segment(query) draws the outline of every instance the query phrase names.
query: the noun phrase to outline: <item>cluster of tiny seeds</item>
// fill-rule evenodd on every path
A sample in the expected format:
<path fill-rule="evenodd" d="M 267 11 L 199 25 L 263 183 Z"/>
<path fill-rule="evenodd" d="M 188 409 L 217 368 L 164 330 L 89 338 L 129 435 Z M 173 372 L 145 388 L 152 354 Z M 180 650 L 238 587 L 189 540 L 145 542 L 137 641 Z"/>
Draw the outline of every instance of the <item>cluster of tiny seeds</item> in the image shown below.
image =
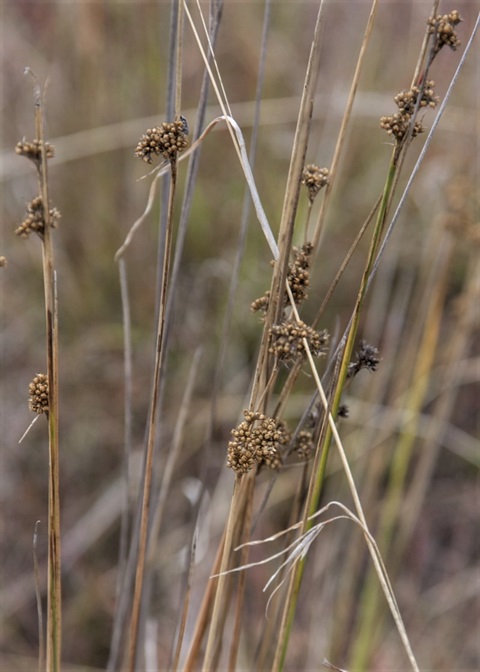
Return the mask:
<path fill-rule="evenodd" d="M 309 270 L 311 254 L 313 250 L 313 246 L 309 241 L 299 248 L 293 247 L 293 254 L 294 260 L 288 264 L 287 280 L 292 292 L 293 297 L 296 305 L 298 305 L 308 298 L 307 290 L 310 282 L 310 274 Z M 270 291 L 266 291 L 264 295 L 251 303 L 250 307 L 253 312 L 261 311 L 266 314 L 269 303 L 270 295 Z M 284 300 L 284 305 L 288 304 L 288 296 L 285 291 Z"/>
<path fill-rule="evenodd" d="M 15 229 L 15 234 L 23 238 L 27 238 L 30 233 L 34 232 L 43 237 L 45 226 L 44 210 L 42 198 L 41 196 L 36 196 L 31 202 L 27 204 L 27 215 L 23 222 Z M 52 228 L 56 228 L 56 222 L 62 217 L 56 207 L 49 210 L 50 217 L 50 221 Z"/>
<path fill-rule="evenodd" d="M 147 163 L 152 163 L 152 157 L 162 155 L 165 159 L 170 160 L 174 159 L 178 153 L 184 151 L 188 144 L 188 127 L 185 119 L 182 116 L 179 120 L 172 122 L 164 122 L 159 126 L 152 129 L 148 129 L 141 138 L 135 150 L 135 156 L 140 157 Z"/>
<path fill-rule="evenodd" d="M 303 340 L 307 341 L 310 351 L 313 356 L 319 356 L 325 354 L 328 340 L 328 334 L 326 331 L 318 332 L 301 321 L 286 320 L 280 324 L 273 325 L 270 331 L 271 344 L 269 348 L 269 352 L 276 355 L 280 361 L 289 362 L 301 357 L 305 357 L 305 346 Z"/>
<path fill-rule="evenodd" d="M 344 418 L 348 418 L 349 414 L 349 409 L 347 405 L 345 404 L 341 404 L 338 409 L 338 417 Z"/>
<path fill-rule="evenodd" d="M 456 50 L 461 44 L 455 31 L 455 27 L 462 21 L 462 19 L 457 10 L 454 10 L 446 15 L 437 15 L 435 18 L 431 17 L 427 22 L 429 27 L 428 32 L 436 35 L 436 39 L 434 47 L 434 54 L 437 54 L 443 46 L 448 45 L 452 50 Z"/>
<path fill-rule="evenodd" d="M 311 432 L 303 430 L 298 433 L 295 443 L 294 449 L 296 454 L 301 458 L 306 460 L 310 459 L 314 451 L 315 445 L 314 447 L 313 436 Z"/>
<path fill-rule="evenodd" d="M 292 292 L 294 298 L 295 304 L 300 305 L 308 296 L 307 291 L 310 281 L 309 279 L 310 275 L 309 269 L 310 263 L 310 257 L 313 250 L 313 246 L 310 242 L 306 242 L 301 248 L 293 247 L 294 262 L 290 263 L 287 276 L 287 280 Z"/>
<path fill-rule="evenodd" d="M 19 155 L 27 158 L 38 164 L 41 160 L 41 152 L 42 144 L 39 139 L 35 139 L 32 141 L 28 141 L 24 138 L 22 141 L 18 142 L 15 148 L 15 152 Z M 44 143 L 46 158 L 49 159 L 54 157 L 54 146 L 46 142 Z"/>
<path fill-rule="evenodd" d="M 29 406 L 30 410 L 38 414 L 44 413 L 48 413 L 49 408 L 48 405 L 48 378 L 46 374 L 42 374 L 40 373 L 35 376 L 33 380 L 29 385 Z"/>
<path fill-rule="evenodd" d="M 413 86 L 409 91 L 402 91 L 394 97 L 394 100 L 401 113 L 409 115 L 413 114 L 421 88 L 417 86 Z M 435 108 L 439 101 L 438 97 L 434 95 L 435 82 L 430 80 L 426 82 L 421 98 L 419 106 L 421 108 L 430 107 Z"/>
<path fill-rule="evenodd" d="M 284 423 L 256 412 L 244 410 L 245 420 L 232 430 L 232 438 L 228 444 L 227 457 L 227 467 L 231 468 L 238 474 L 248 473 L 255 463 L 264 463 L 273 468 L 278 468 L 281 464 L 281 448 L 287 444 L 289 439 L 289 434 Z"/>
<path fill-rule="evenodd" d="M 356 359 L 349 364 L 347 375 L 350 379 L 355 376 L 363 369 L 367 369 L 371 372 L 375 372 L 380 361 L 378 356 L 379 352 L 377 348 L 368 344 L 364 339 L 360 343 L 360 349 L 356 354 Z"/>
<path fill-rule="evenodd" d="M 309 200 L 312 202 L 322 188 L 328 184 L 330 172 L 328 168 L 321 168 L 314 164 L 307 164 L 302 173 L 301 183 L 307 187 Z"/>
<path fill-rule="evenodd" d="M 410 125 L 411 115 L 400 112 L 393 115 L 383 116 L 380 119 L 380 127 L 386 131 L 390 135 L 392 135 L 396 138 L 397 142 L 401 142 L 407 133 Z M 424 132 L 425 128 L 421 122 L 416 121 L 412 133 L 412 138 Z"/>
<path fill-rule="evenodd" d="M 270 291 L 268 289 L 263 296 L 256 299 L 251 303 L 250 308 L 252 312 L 256 312 L 261 311 L 266 312 L 268 308 L 270 295 Z"/>

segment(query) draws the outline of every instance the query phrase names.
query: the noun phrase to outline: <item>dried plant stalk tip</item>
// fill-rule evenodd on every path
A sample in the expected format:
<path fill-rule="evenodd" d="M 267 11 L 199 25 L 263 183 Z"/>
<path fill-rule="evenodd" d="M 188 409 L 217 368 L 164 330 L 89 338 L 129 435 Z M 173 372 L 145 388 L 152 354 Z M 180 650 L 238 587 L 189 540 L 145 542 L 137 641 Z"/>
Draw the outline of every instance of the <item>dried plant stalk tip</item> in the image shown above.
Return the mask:
<path fill-rule="evenodd" d="M 164 122 L 159 126 L 152 129 L 147 129 L 146 133 L 142 136 L 136 148 L 134 155 L 141 158 L 148 163 L 152 163 L 153 155 L 162 156 L 167 160 L 174 160 L 178 154 L 185 150 L 188 145 L 188 135 L 189 131 L 187 121 L 183 116 L 179 120 L 172 122 Z"/>
<path fill-rule="evenodd" d="M 6 267 L 7 263 L 7 258 L 4 256 L 0 256 L 0 268 Z"/>
<path fill-rule="evenodd" d="M 48 402 L 48 396 L 49 392 L 48 385 L 48 378 L 46 374 L 40 373 L 35 376 L 33 380 L 29 385 L 29 407 L 31 411 L 39 414 L 44 413 L 48 413 L 49 409 Z"/>
<path fill-rule="evenodd" d="M 24 156 L 38 165 L 41 161 L 42 153 L 42 144 L 39 139 L 35 139 L 32 141 L 28 141 L 23 137 L 22 141 L 18 142 L 15 148 L 15 152 L 20 156 Z M 50 143 L 46 142 L 44 143 L 46 158 L 49 159 L 54 157 L 54 147 Z"/>

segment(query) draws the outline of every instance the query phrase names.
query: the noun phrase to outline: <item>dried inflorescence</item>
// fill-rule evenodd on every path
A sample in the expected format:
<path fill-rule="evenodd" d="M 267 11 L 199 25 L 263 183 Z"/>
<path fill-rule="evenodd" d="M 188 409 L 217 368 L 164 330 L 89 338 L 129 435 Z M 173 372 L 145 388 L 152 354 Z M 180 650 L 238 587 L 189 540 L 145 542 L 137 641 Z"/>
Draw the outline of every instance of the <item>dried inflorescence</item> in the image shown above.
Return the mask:
<path fill-rule="evenodd" d="M 402 114 L 411 116 L 414 112 L 417 100 L 421 92 L 421 88 L 415 85 L 408 91 L 402 91 L 394 97 L 394 101 Z M 435 81 L 430 80 L 425 83 L 418 108 L 424 108 L 428 106 L 432 108 L 435 108 L 439 101 L 439 97 L 434 94 Z"/>
<path fill-rule="evenodd" d="M 6 267 L 7 265 L 7 259 L 4 255 L 0 256 L 0 268 Z"/>
<path fill-rule="evenodd" d="M 289 263 L 287 275 L 287 281 L 290 287 L 296 305 L 299 305 L 308 298 L 307 290 L 310 283 L 310 260 L 313 249 L 313 245 L 309 242 L 307 242 L 300 247 L 294 247 L 292 251 L 293 255 L 293 261 Z M 253 312 L 263 311 L 265 314 L 268 308 L 270 296 L 270 291 L 267 291 L 263 296 L 253 301 L 250 307 Z M 285 291 L 284 300 L 284 305 L 288 304 L 288 296 Z"/>
<path fill-rule="evenodd" d="M 328 168 L 321 168 L 314 164 L 307 164 L 302 172 L 301 183 L 307 188 L 309 199 L 312 203 L 320 190 L 328 184 L 330 172 Z"/>
<path fill-rule="evenodd" d="M 278 468 L 281 464 L 281 450 L 289 441 L 289 433 L 284 423 L 260 413 L 247 410 L 243 411 L 245 419 L 231 432 L 232 438 L 228 444 L 227 459 L 227 467 L 231 468 L 238 474 L 244 474 L 251 470 L 254 465 L 263 463 L 273 468 Z"/>
<path fill-rule="evenodd" d="M 188 145 L 188 126 L 184 117 L 180 117 L 180 119 L 173 122 L 163 122 L 160 126 L 147 130 L 138 143 L 135 152 L 135 156 L 140 157 L 147 163 L 152 163 L 153 155 L 160 156 L 170 161 L 175 159 L 178 154 L 185 150 Z"/>
<path fill-rule="evenodd" d="M 363 369 L 367 369 L 371 372 L 375 372 L 380 361 L 379 352 L 377 348 L 368 344 L 365 340 L 360 340 L 360 349 L 355 354 L 356 359 L 349 364 L 347 375 L 350 379 L 355 376 Z"/>
<path fill-rule="evenodd" d="M 37 195 L 31 202 L 27 204 L 27 214 L 25 220 L 15 229 L 15 234 L 23 238 L 26 238 L 33 232 L 37 233 L 40 237 L 43 237 L 45 226 L 45 214 L 42 197 Z M 50 220 L 50 224 L 52 228 L 56 228 L 56 224 L 61 216 L 56 207 L 49 210 Z"/>
<path fill-rule="evenodd" d="M 393 135 L 399 144 L 403 141 L 409 130 L 414 112 L 417 105 L 417 99 L 421 96 L 417 108 L 422 109 L 429 107 L 434 108 L 438 104 L 439 98 L 434 93 L 435 82 L 430 80 L 426 82 L 423 88 L 414 85 L 410 90 L 400 92 L 393 98 L 400 112 L 391 115 L 380 117 L 380 127 L 387 131 L 388 134 Z M 412 139 L 425 130 L 423 124 L 419 121 L 415 121 L 412 131 Z"/>
<path fill-rule="evenodd" d="M 27 141 L 24 137 L 22 141 L 18 142 L 15 148 L 15 151 L 18 155 L 23 156 L 31 160 L 36 164 L 39 165 L 41 161 L 42 151 L 42 144 L 39 139 L 35 139 L 32 141 Z M 46 158 L 49 159 L 54 157 L 54 147 L 50 143 L 46 142 L 44 143 Z"/>
<path fill-rule="evenodd" d="M 270 296 L 270 292 L 268 289 L 263 296 L 256 299 L 251 303 L 250 308 L 252 312 L 256 312 L 261 311 L 264 313 L 267 311 L 269 303 Z"/>
<path fill-rule="evenodd" d="M 38 414 L 44 413 L 48 413 L 49 409 L 48 402 L 48 396 L 49 392 L 48 385 L 48 378 L 46 374 L 38 373 L 29 385 L 29 406 L 30 410 Z"/>
<path fill-rule="evenodd" d="M 287 280 L 292 292 L 293 297 L 296 305 L 299 305 L 308 298 L 307 290 L 310 283 L 310 258 L 313 250 L 313 246 L 310 242 L 306 242 L 301 248 L 293 247 L 294 260 L 289 265 L 287 276 Z"/>
<path fill-rule="evenodd" d="M 393 135 L 399 144 L 403 140 L 407 133 L 410 125 L 411 116 L 400 112 L 393 115 L 383 116 L 380 119 L 380 127 L 386 131 L 389 135 Z M 421 122 L 416 121 L 412 131 L 412 138 L 424 132 L 425 128 Z"/>
<path fill-rule="evenodd" d="M 301 458 L 307 460 L 311 458 L 314 452 L 315 446 L 312 433 L 305 430 L 303 430 L 298 433 L 294 446 L 294 450 L 297 455 Z"/>
<path fill-rule="evenodd" d="M 313 356 L 320 356 L 325 354 L 328 341 L 328 334 L 326 330 L 318 332 L 308 325 L 301 321 L 287 320 L 277 325 L 273 325 L 270 331 L 270 343 L 269 352 L 276 355 L 280 361 L 287 362 L 292 362 L 307 355 L 304 340 L 307 342 L 310 351 Z"/>
<path fill-rule="evenodd" d="M 449 46 L 452 50 L 456 50 L 461 44 L 455 31 L 455 27 L 463 20 L 456 9 L 447 14 L 429 18 L 427 22 L 428 28 L 428 32 L 435 35 L 435 43 L 433 48 L 435 56 L 440 51 L 443 46 Z"/>

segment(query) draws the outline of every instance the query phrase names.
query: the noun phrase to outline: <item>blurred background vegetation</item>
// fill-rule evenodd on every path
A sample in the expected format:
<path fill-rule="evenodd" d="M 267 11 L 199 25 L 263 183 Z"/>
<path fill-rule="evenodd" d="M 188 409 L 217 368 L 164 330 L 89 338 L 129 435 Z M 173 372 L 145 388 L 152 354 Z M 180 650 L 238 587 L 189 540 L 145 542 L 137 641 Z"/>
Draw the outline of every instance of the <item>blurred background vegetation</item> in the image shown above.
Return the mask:
<path fill-rule="evenodd" d="M 48 445 L 44 418 L 40 418 L 21 444 L 17 443 L 30 422 L 28 384 L 45 366 L 43 290 L 39 239 L 15 238 L 14 231 L 37 188 L 33 167 L 13 152 L 17 141 L 34 135 L 32 85 L 22 72 L 28 65 L 46 85 L 47 137 L 57 151 L 49 166 L 51 200 L 63 215 L 54 237 L 60 314 L 60 411 L 64 573 L 64 661 L 102 669 L 107 661 L 115 599 L 123 450 L 123 339 L 118 269 L 113 256 L 145 206 L 149 187 L 146 166 L 132 155 L 144 129 L 164 120 L 170 21 L 169 2 L 30 2 L 3 0 L 1 7 L 2 95 L 2 232 L 0 253 L 9 261 L 2 271 L 1 498 L 2 624 L 0 646 L 4 670 L 33 669 L 38 644 L 32 560 L 32 539 L 35 522 L 40 519 L 38 554 L 42 567 L 46 557 Z M 395 586 L 420 665 L 429 670 L 478 670 L 478 418 L 478 346 L 472 337 L 472 275 L 479 248 L 471 227 L 478 217 L 478 56 L 471 55 L 465 66 L 380 268 L 363 321 L 361 335 L 379 348 L 383 360 L 374 378 L 366 372 L 349 389 L 350 417 L 342 424 L 342 434 L 361 487 L 368 489 L 370 464 L 386 465 L 399 437 L 399 407 L 392 392 L 413 374 L 431 268 L 449 246 L 440 336 L 411 466 L 412 476 L 428 441 L 429 415 L 441 395 L 449 348 L 459 328 L 469 333 L 457 370 L 456 387 L 415 524 Z M 200 591 L 191 604 L 194 613 L 209 572 L 231 494 L 233 474 L 224 468 L 226 444 L 244 406 L 262 326 L 249 304 L 269 287 L 271 254 L 252 215 L 231 328 L 212 444 L 205 446 L 213 378 L 230 278 L 237 248 L 245 181 L 225 129 L 210 135 L 203 146 L 178 287 L 162 419 L 159 470 L 170 441 L 195 348 L 204 347 L 188 425 L 162 531 L 152 612 L 158 619 L 156 637 L 164 660 L 168 658 L 181 596 L 183 560 L 192 529 L 191 490 L 202 478 L 211 499 L 206 501 L 196 573 Z M 379 116 L 394 112 L 393 95 L 409 87 L 431 4 L 405 0 L 381 3 L 335 192 L 303 319 L 313 316 L 357 232 L 382 188 L 391 152 L 390 138 L 379 127 Z M 255 176 L 270 223 L 277 230 L 317 2 L 273 2 Z M 367 2 L 326 2 L 321 70 L 307 161 L 329 166 L 370 6 Z M 305 585 L 316 599 L 301 601 L 287 670 L 317 669 L 332 645 L 341 657 L 334 621 L 343 578 L 331 569 L 348 557 L 351 531 L 331 529 L 317 542 Z M 159 208 L 157 204 L 127 253 L 133 329 L 134 447 L 138 456 L 143 445 L 152 367 Z M 215 51 L 232 110 L 248 141 L 251 131 L 264 7 L 261 1 L 226 1 Z M 356 253 L 319 326 L 337 334 L 344 329 L 354 303 L 367 248 L 366 240 Z M 204 65 L 188 24 L 185 29 L 182 108 L 193 128 Z M 299 472 L 293 466 L 279 477 L 267 515 L 256 536 L 280 530 L 287 524 L 289 499 Z M 388 621 L 371 670 L 399 669 L 399 643 Z M 444 94 L 463 48 L 439 54 L 432 71 L 438 96 Z M 261 590 L 270 570 L 249 574 L 248 599 L 255 608 L 251 636 L 263 616 L 266 598 Z M 475 3 L 462 0 L 440 11 L 458 9 L 464 19 L 458 32 L 464 45 L 475 21 Z M 293 427 L 308 402 L 312 384 L 305 375 L 287 413 Z M 380 476 L 367 499 L 367 519 L 374 521 L 382 498 L 382 465 Z M 332 475 L 327 499 L 347 497 L 342 479 Z M 404 180 L 424 139 L 419 138 L 408 157 Z M 207 122 L 221 113 L 212 93 Z M 307 198 L 303 194 L 299 222 L 306 215 Z M 258 484 L 259 494 L 269 483 L 264 474 Z M 429 128 L 436 112 L 427 112 L 424 123 Z M 389 409 L 391 428 L 382 434 Z"/>

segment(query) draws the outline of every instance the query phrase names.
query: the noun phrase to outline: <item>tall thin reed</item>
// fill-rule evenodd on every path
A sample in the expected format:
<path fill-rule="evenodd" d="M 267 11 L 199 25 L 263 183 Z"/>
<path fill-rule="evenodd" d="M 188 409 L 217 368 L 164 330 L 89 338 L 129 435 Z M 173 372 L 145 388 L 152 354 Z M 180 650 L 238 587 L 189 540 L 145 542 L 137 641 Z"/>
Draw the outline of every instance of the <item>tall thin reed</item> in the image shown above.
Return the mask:
<path fill-rule="evenodd" d="M 35 397 L 31 398 L 30 406 L 36 413 L 45 412 L 48 422 L 49 451 L 48 524 L 48 562 L 46 668 L 49 672 L 60 672 L 62 632 L 61 578 L 60 500 L 59 447 L 58 427 L 59 423 L 58 382 L 58 311 L 52 230 L 59 216 L 58 210 L 50 208 L 47 160 L 53 156 L 53 147 L 46 142 L 44 136 L 44 97 L 36 76 L 30 68 L 26 68 L 25 73 L 33 80 L 34 98 L 35 139 L 31 142 L 23 141 L 18 143 L 16 149 L 17 153 L 30 159 L 36 167 L 38 188 L 38 197 L 29 204 L 29 216 L 16 232 L 18 236 L 27 237 L 33 231 L 40 237 L 42 244 L 42 255 L 45 304 L 47 373 L 44 384 L 47 388 L 48 402 L 46 407 L 36 405 Z M 38 390 L 38 375 L 30 386 L 31 396 Z"/>

